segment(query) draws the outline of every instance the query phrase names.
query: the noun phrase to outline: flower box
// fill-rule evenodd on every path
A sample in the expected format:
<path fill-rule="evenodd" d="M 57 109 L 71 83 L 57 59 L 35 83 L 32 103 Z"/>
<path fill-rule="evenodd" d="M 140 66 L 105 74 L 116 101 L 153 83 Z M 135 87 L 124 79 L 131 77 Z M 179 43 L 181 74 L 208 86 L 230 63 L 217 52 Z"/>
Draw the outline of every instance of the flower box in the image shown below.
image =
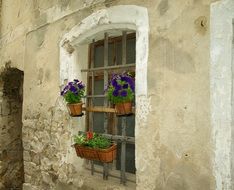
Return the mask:
<path fill-rule="evenodd" d="M 74 144 L 74 147 L 76 151 L 77 156 L 83 158 L 90 160 L 95 160 L 107 163 L 112 162 L 113 162 L 114 159 L 116 159 L 117 145 L 115 144 L 111 144 L 113 145 L 108 148 L 104 149 L 97 148 L 93 148 L 76 144 Z"/>

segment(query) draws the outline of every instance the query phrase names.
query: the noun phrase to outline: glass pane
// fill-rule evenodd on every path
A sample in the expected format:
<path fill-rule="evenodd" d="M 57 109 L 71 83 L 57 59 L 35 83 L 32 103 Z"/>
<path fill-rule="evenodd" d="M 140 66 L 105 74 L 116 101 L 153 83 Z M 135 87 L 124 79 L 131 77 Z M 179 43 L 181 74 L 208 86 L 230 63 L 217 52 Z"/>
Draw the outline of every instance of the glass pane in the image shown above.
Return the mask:
<path fill-rule="evenodd" d="M 117 65 L 121 65 L 122 63 L 122 42 L 117 42 L 116 45 L 116 61 Z"/>
<path fill-rule="evenodd" d="M 93 115 L 94 117 L 93 128 L 94 132 L 99 133 L 103 133 L 104 131 L 104 114 L 102 113 L 95 113 L 94 111 Z M 102 80 L 98 80 L 94 81 L 94 95 L 98 95 L 103 94 L 103 88 L 104 88 L 103 84 L 103 80 L 101 79 Z M 93 98 L 93 105 L 96 106 L 103 106 L 104 100 L 103 98 Z"/>
<path fill-rule="evenodd" d="M 94 111 L 93 115 L 94 113 L 94 117 L 93 128 L 94 132 L 99 133 L 104 133 L 104 124 L 103 126 L 104 122 L 104 113 L 95 113 Z"/>
<path fill-rule="evenodd" d="M 109 43 L 108 48 L 108 65 L 110 66 L 114 65 L 114 43 Z"/>
<path fill-rule="evenodd" d="M 135 115 L 130 116 L 126 117 L 127 122 L 126 131 L 126 136 L 134 137 L 135 135 Z M 118 123 L 117 127 L 118 135 L 121 135 L 122 133 L 122 121 L 121 117 L 118 117 Z"/>
<path fill-rule="evenodd" d="M 126 144 L 126 172 L 133 173 L 135 174 L 136 170 L 135 165 L 135 145 L 131 144 Z M 116 165 L 116 169 L 119 170 L 121 169 L 121 143 L 118 143 L 117 146 L 117 152 Z"/>
<path fill-rule="evenodd" d="M 94 67 L 103 67 L 104 65 L 104 47 L 102 46 L 96 46 L 94 50 L 95 51 L 94 62 Z"/>
<path fill-rule="evenodd" d="M 136 50 L 135 45 L 136 47 L 136 40 L 134 39 L 128 39 L 127 42 L 127 64 L 130 64 L 135 63 Z"/>
<path fill-rule="evenodd" d="M 104 80 L 102 79 L 98 80 L 95 80 L 94 83 L 94 95 L 100 95 L 104 94 Z"/>

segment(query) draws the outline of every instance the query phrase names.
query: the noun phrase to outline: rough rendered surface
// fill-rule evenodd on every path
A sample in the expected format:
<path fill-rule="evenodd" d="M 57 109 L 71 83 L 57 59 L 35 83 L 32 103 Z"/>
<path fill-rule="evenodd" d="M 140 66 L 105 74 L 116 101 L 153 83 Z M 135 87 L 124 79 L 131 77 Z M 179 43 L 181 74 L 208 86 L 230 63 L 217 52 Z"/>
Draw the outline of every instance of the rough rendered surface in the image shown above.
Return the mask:
<path fill-rule="evenodd" d="M 0 42 L 0 68 L 3 69 L 10 60 L 10 67 L 18 68 L 24 72 L 23 107 L 23 114 L 22 119 L 23 125 L 24 171 L 25 172 L 23 190 L 71 190 L 75 189 L 88 190 L 210 190 L 216 189 L 215 181 L 216 177 L 213 171 L 214 148 L 212 138 L 210 99 L 210 11 L 211 0 L 68 0 L 2 0 Z M 139 121 L 136 126 L 136 184 L 128 181 L 127 186 L 120 185 L 118 179 L 112 178 L 104 182 L 101 175 L 91 175 L 89 170 L 84 169 L 82 160 L 76 157 L 75 152 L 71 146 L 72 142 L 72 136 L 77 130 L 84 129 L 84 121 L 71 119 L 67 113 L 65 105 L 59 96 L 61 81 L 61 39 L 71 31 L 73 27 L 82 25 L 81 21 L 94 13 L 119 5 L 134 5 L 145 8 L 148 12 L 149 25 L 148 64 L 144 75 L 147 79 L 146 86 L 140 89 L 145 93 L 139 94 L 138 101 L 141 112 L 137 112 Z M 103 24 L 106 20 L 100 20 L 99 25 Z M 1 174 L 2 163 L 0 159 L 0 172 Z"/>

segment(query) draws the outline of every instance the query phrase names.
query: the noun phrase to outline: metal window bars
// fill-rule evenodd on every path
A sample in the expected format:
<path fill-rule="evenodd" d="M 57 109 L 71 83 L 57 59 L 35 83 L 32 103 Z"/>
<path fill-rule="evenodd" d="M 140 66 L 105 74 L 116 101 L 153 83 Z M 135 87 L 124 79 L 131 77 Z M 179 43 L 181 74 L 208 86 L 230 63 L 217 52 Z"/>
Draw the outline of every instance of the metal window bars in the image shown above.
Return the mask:
<path fill-rule="evenodd" d="M 114 141 L 117 141 L 121 143 L 121 156 L 120 161 L 121 165 L 120 174 L 120 182 L 125 185 L 127 180 L 126 177 L 126 143 L 135 144 L 135 138 L 126 136 L 126 131 L 127 121 L 125 116 L 121 118 L 122 127 L 121 131 L 121 135 L 116 135 L 117 127 L 115 124 L 114 126 L 114 134 L 108 134 L 108 113 L 115 113 L 115 109 L 107 107 L 109 104 L 105 95 L 95 95 L 94 92 L 95 72 L 102 72 L 104 80 L 104 85 L 108 84 L 108 77 L 109 71 L 118 70 L 122 70 L 126 69 L 135 68 L 135 64 L 127 64 L 127 58 L 126 60 L 127 52 L 127 32 L 123 30 L 122 35 L 122 65 L 117 65 L 115 61 L 114 66 L 108 66 L 109 38 L 108 33 L 105 33 L 104 38 L 104 66 L 95 68 L 94 66 L 95 54 L 95 41 L 94 39 L 90 47 L 90 57 L 89 68 L 81 70 L 81 72 L 87 72 L 87 79 L 88 83 L 87 87 L 90 89 L 89 94 L 84 98 L 87 98 L 85 112 L 86 110 L 88 116 L 86 120 L 86 130 L 94 131 L 93 130 L 94 116 L 93 112 L 104 112 L 104 136 Z M 104 163 L 103 168 L 103 179 L 107 181 L 109 174 L 109 164 Z M 94 98 L 104 98 L 104 107 L 94 107 Z M 91 161 L 91 174 L 93 175 L 95 170 L 93 161 Z M 91 77 L 91 85 L 90 82 L 90 75 Z M 114 121 L 117 121 L 116 117 Z"/>

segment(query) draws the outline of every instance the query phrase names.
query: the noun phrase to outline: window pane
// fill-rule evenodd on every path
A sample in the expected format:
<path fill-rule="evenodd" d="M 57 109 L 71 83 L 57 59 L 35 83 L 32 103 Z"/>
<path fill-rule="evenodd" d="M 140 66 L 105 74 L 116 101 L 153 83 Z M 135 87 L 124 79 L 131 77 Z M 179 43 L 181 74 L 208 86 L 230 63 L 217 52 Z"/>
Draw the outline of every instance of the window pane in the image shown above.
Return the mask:
<path fill-rule="evenodd" d="M 136 44 L 135 45 L 136 40 L 134 39 L 128 39 L 127 42 L 127 64 L 130 64 L 135 63 L 135 59 L 136 53 L 135 54 L 136 48 L 135 50 Z"/>
<path fill-rule="evenodd" d="M 94 83 L 94 95 L 100 95 L 104 94 L 104 80 L 102 79 L 98 79 L 100 80 L 95 80 Z"/>
<path fill-rule="evenodd" d="M 104 113 L 93 113 L 94 117 L 93 128 L 94 132 L 99 133 L 104 133 Z M 95 80 L 94 83 L 94 95 L 98 95 L 103 94 L 103 87 L 104 89 L 103 82 L 105 81 L 101 80 Z M 96 106 L 103 106 L 104 100 L 103 98 L 93 98 L 93 105 Z"/>
<path fill-rule="evenodd" d="M 104 113 L 93 113 L 94 115 L 93 130 L 94 132 L 99 133 L 104 133 L 104 124 L 103 126 L 104 122 Z"/>
<path fill-rule="evenodd" d="M 122 63 L 122 42 L 117 42 L 116 45 L 116 61 L 117 65 L 121 65 Z"/>
<path fill-rule="evenodd" d="M 108 65 L 110 66 L 114 65 L 114 53 L 115 55 L 114 48 L 114 43 L 109 43 L 108 48 Z"/>
<path fill-rule="evenodd" d="M 135 135 L 135 116 L 133 115 L 131 116 L 126 117 L 127 124 L 126 129 L 126 136 L 129 136 L 134 137 Z M 118 123 L 117 127 L 118 135 L 121 135 L 122 133 L 122 121 L 121 117 L 118 117 Z"/>
<path fill-rule="evenodd" d="M 104 47 L 102 46 L 95 46 L 95 50 L 93 51 L 95 51 L 94 62 L 94 67 L 103 67 L 104 65 Z"/>
<path fill-rule="evenodd" d="M 131 144 L 126 144 L 126 172 L 133 173 L 135 174 L 136 169 L 135 166 L 135 145 Z M 121 169 L 121 143 L 118 143 L 117 146 L 117 154 L 116 165 L 116 169 L 119 170 Z"/>

